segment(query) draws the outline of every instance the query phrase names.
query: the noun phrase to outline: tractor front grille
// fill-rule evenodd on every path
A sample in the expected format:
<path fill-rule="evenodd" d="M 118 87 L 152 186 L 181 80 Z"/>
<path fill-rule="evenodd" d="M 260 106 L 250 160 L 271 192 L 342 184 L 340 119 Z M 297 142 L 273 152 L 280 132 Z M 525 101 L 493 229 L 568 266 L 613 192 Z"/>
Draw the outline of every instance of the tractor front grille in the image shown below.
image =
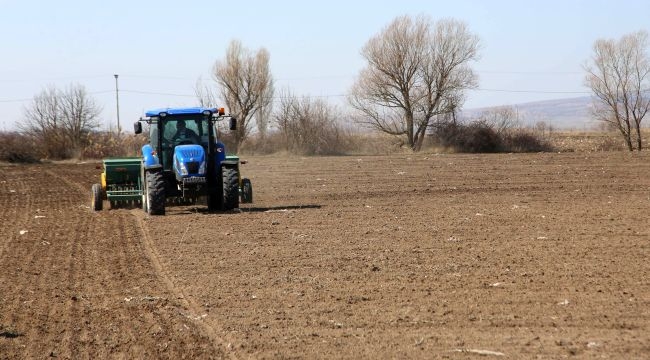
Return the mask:
<path fill-rule="evenodd" d="M 200 165 L 200 162 L 199 162 L 193 161 L 195 162 L 188 162 L 185 164 L 188 172 L 190 174 L 194 174 L 198 173 Z"/>
<path fill-rule="evenodd" d="M 202 154 L 203 153 L 199 150 L 197 149 L 181 149 L 180 152 L 184 158 L 196 158 L 201 156 Z"/>

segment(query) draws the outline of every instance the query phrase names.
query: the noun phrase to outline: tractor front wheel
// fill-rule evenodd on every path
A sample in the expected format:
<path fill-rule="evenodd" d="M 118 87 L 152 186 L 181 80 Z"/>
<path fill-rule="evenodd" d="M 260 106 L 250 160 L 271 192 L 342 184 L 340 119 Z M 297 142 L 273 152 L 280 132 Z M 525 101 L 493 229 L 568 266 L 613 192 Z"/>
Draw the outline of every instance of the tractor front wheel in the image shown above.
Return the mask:
<path fill-rule="evenodd" d="M 96 183 L 92 185 L 91 190 L 92 194 L 91 201 L 91 208 L 95 211 L 101 211 L 103 207 L 102 190 L 101 185 Z"/>
<path fill-rule="evenodd" d="M 224 167 L 222 172 L 223 180 L 223 210 L 231 210 L 239 207 L 239 185 L 237 169 Z"/>
<path fill-rule="evenodd" d="M 165 203 L 164 180 L 161 172 L 146 172 L 146 209 L 148 214 L 153 215 L 165 215 Z"/>

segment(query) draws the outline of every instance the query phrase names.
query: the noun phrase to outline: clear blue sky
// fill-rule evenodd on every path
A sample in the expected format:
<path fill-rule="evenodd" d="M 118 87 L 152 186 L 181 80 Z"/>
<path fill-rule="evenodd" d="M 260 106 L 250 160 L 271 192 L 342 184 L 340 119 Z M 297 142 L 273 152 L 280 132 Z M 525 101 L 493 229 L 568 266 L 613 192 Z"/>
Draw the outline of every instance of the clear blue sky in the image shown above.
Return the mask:
<path fill-rule="evenodd" d="M 297 95 L 323 96 L 337 104 L 344 104 L 344 97 L 364 63 L 359 51 L 369 39 L 398 16 L 426 14 L 435 19 L 450 17 L 465 21 L 482 41 L 481 59 L 473 65 L 480 75 L 480 89 L 468 93 L 467 108 L 502 105 L 585 95 L 582 65 L 590 56 L 593 42 L 600 38 L 617 38 L 624 34 L 640 30 L 650 31 L 650 2 L 646 0 L 484 1 L 475 0 L 435 1 L 430 0 L 318 1 L 69 1 L 0 0 L 0 33 L 2 37 L 2 55 L 0 59 L 0 130 L 11 130 L 22 118 L 23 109 L 32 97 L 50 84 L 63 89 L 72 83 L 84 85 L 103 109 L 102 122 L 107 125 L 116 121 L 114 74 L 119 74 L 121 124 L 127 129 L 147 108 L 194 105 L 193 87 L 199 77 L 211 82 L 210 71 L 215 60 L 222 58 L 230 40 L 239 39 L 249 49 L 264 47 L 271 53 L 271 66 L 278 90 L 288 87 Z"/>

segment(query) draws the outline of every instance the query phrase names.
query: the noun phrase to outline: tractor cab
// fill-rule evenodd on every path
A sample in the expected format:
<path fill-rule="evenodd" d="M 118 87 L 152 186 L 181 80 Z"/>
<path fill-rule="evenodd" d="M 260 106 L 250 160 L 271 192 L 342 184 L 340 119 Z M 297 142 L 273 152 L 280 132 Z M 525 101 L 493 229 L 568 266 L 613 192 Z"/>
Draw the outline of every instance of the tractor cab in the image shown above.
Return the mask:
<path fill-rule="evenodd" d="M 149 133 L 150 143 L 143 147 L 143 155 L 146 164 L 158 163 L 168 172 L 174 168 L 174 155 L 183 155 L 182 149 L 194 149 L 193 153 L 202 152 L 212 158 L 215 153 L 217 158 L 223 153 L 224 145 L 217 140 L 217 134 L 216 123 L 224 116 L 223 110 L 198 108 L 184 108 L 180 109 L 160 109 L 148 111 L 145 118 L 135 124 L 135 134 L 143 132 L 141 122 L 149 123 Z M 236 123 L 231 120 L 231 128 L 234 129 Z M 219 161 L 224 159 L 215 159 Z"/>
<path fill-rule="evenodd" d="M 149 133 L 151 141 L 151 145 L 153 149 L 160 149 L 161 159 L 161 164 L 165 170 L 171 170 L 173 167 L 173 160 L 175 151 L 178 146 L 185 145 L 197 145 L 201 147 L 204 154 L 208 153 L 210 149 L 210 136 L 211 130 L 216 133 L 216 129 L 211 129 L 211 124 L 210 120 L 201 118 L 181 117 L 169 117 L 168 119 L 162 120 L 158 120 L 158 124 L 149 127 Z M 222 145 L 217 142 L 217 146 Z"/>

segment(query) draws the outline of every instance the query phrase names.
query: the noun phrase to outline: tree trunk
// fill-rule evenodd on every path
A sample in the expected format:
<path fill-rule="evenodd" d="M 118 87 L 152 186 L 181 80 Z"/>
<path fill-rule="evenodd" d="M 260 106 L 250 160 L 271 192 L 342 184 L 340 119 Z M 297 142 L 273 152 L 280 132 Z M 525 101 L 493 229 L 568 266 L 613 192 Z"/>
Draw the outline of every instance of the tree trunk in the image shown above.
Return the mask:
<path fill-rule="evenodd" d="M 407 111 L 406 115 L 407 139 L 409 147 L 414 150 L 415 143 L 414 134 L 414 130 L 413 115 Z"/>
<path fill-rule="evenodd" d="M 629 134 L 625 134 L 625 138 L 626 144 L 628 148 L 629 151 L 633 151 L 634 149 L 631 138 L 631 133 L 627 133 Z"/>
<path fill-rule="evenodd" d="M 635 128 L 637 136 L 637 150 L 640 151 L 642 150 L 642 136 L 640 126 L 640 121 L 636 121 L 635 119 Z"/>

